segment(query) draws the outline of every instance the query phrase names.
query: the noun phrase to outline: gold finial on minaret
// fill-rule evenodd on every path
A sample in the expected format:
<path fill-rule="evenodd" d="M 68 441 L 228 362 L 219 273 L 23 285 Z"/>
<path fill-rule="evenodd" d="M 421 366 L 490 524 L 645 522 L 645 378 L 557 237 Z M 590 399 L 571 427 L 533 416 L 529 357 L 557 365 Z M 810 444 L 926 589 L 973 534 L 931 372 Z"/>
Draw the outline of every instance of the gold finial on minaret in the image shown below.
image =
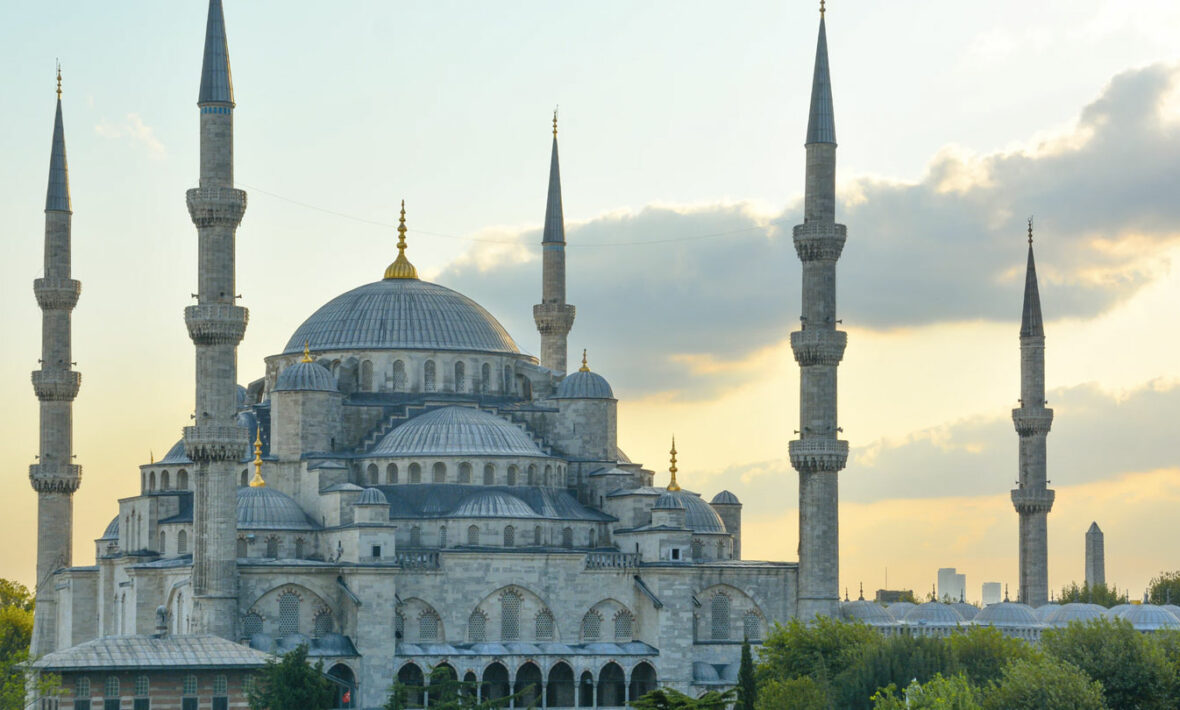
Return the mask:
<path fill-rule="evenodd" d="M 314 362 L 313 358 L 310 356 L 309 347 L 309 340 L 305 340 L 305 346 L 303 356 L 301 362 L 305 363 L 309 363 Z"/>
<path fill-rule="evenodd" d="M 587 351 L 585 348 L 583 351 L 582 364 L 580 368 L 579 367 L 579 372 L 590 372 L 587 362 Z"/>
<path fill-rule="evenodd" d="M 262 460 L 261 454 L 262 448 L 262 444 L 260 436 L 260 424 L 257 430 L 256 439 L 254 443 L 254 450 L 255 456 L 253 462 L 255 469 L 254 474 L 248 485 L 254 488 L 265 487 L 266 483 L 261 474 Z"/>
<path fill-rule="evenodd" d="M 405 235 L 407 230 L 405 224 L 405 203 L 402 199 L 398 230 L 399 236 L 397 245 L 398 253 L 397 259 L 385 270 L 384 279 L 417 279 L 418 275 L 416 269 L 408 260 L 405 255 L 406 245 Z"/>
<path fill-rule="evenodd" d="M 1031 247 L 1033 240 L 1033 218 L 1031 215 L 1028 219 L 1028 242 Z"/>
<path fill-rule="evenodd" d="M 154 464 L 154 453 L 150 448 L 149 450 L 149 454 L 150 464 Z"/>
<path fill-rule="evenodd" d="M 820 7 L 821 16 L 822 18 L 825 14 L 826 9 L 825 6 L 825 0 L 820 0 Z"/>
<path fill-rule="evenodd" d="M 57 61 L 56 66 L 57 95 L 59 100 L 60 100 L 62 93 L 62 77 L 61 70 L 60 61 Z"/>
<path fill-rule="evenodd" d="M 553 135 L 555 139 L 557 136 L 557 117 L 558 111 L 556 106 L 553 115 Z"/>
<path fill-rule="evenodd" d="M 677 482 L 676 474 L 678 470 L 676 464 L 677 460 L 676 456 L 677 452 L 675 444 L 675 438 L 673 434 L 672 441 L 672 446 L 670 452 L 671 455 L 669 471 L 670 475 L 670 480 L 666 490 L 674 492 L 681 490 L 681 489 Z"/>

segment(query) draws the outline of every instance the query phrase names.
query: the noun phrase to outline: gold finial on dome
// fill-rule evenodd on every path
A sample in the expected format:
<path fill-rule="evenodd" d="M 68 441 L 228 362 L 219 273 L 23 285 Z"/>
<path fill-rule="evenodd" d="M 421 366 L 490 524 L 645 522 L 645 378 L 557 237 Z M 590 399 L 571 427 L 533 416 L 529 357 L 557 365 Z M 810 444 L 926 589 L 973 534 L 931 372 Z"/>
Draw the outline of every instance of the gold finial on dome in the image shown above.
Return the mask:
<path fill-rule="evenodd" d="M 672 446 L 670 451 L 671 457 L 669 470 L 670 476 L 670 480 L 666 490 L 673 492 L 681 490 L 681 489 L 677 482 L 676 474 L 678 470 L 676 464 L 677 459 L 676 456 L 677 452 L 675 444 L 675 438 L 673 435 L 672 440 Z"/>
<path fill-rule="evenodd" d="M 310 356 L 309 347 L 309 340 L 305 340 L 305 346 L 303 356 L 300 362 L 306 363 L 310 363 L 314 362 L 313 358 Z"/>
<path fill-rule="evenodd" d="M 255 469 L 254 474 L 248 485 L 254 488 L 265 487 L 266 483 L 261 474 L 262 460 L 261 454 L 262 446 L 260 435 L 260 425 L 257 430 L 256 439 L 254 443 L 254 450 L 255 456 L 253 462 Z"/>
<path fill-rule="evenodd" d="M 418 275 L 416 269 L 408 260 L 405 255 L 406 244 L 405 235 L 407 230 L 405 224 L 405 203 L 402 199 L 398 230 L 399 236 L 397 246 L 399 253 L 394 262 L 389 265 L 384 274 L 384 279 L 417 279 Z"/>
<path fill-rule="evenodd" d="M 149 450 L 149 454 L 150 464 L 154 464 L 154 453 L 150 448 Z"/>
<path fill-rule="evenodd" d="M 584 348 L 581 367 L 579 368 L 579 372 L 590 372 L 587 362 L 587 350 Z"/>

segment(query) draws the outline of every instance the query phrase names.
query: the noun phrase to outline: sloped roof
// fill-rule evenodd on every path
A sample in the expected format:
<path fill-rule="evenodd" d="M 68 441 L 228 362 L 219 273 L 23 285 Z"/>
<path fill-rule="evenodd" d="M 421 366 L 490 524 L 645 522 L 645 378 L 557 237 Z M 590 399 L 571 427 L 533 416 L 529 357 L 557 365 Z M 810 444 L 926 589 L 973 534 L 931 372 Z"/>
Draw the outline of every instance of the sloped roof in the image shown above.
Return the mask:
<path fill-rule="evenodd" d="M 104 637 L 46 655 L 30 664 L 34 669 L 54 671 L 105 670 L 134 670 L 159 668 L 186 669 L 256 668 L 264 666 L 269 655 L 213 635 L 184 635 L 159 637 L 139 635 Z"/>

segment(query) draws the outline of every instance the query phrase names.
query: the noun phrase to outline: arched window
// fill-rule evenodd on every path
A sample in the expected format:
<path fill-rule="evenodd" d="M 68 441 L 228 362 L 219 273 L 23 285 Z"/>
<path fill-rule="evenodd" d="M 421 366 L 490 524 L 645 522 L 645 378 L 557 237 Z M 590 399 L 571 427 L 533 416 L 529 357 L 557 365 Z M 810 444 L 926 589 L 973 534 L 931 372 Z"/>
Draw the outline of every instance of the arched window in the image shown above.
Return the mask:
<path fill-rule="evenodd" d="M 552 476 L 553 472 L 553 468 L 552 465 L 546 465 L 544 468 L 544 472 L 543 485 L 549 486 L 553 484 Z"/>
<path fill-rule="evenodd" d="M 440 527 L 439 536 L 439 547 L 445 549 L 447 546 L 447 528 L 445 525 Z"/>
<path fill-rule="evenodd" d="M 361 391 L 369 392 L 373 390 L 373 366 L 371 361 L 365 359 L 360 366 L 360 387 Z"/>
<path fill-rule="evenodd" d="M 179 489 L 186 490 L 188 487 L 188 475 L 187 470 L 183 469 L 178 471 L 178 476 L 177 485 Z"/>
<path fill-rule="evenodd" d="M 170 484 L 170 476 L 169 471 L 165 470 L 161 473 L 160 484 L 161 490 L 169 490 Z"/>
<path fill-rule="evenodd" d="M 442 462 L 434 462 L 432 469 L 433 482 L 438 483 L 446 483 L 446 464 Z"/>
<path fill-rule="evenodd" d="M 743 618 L 743 632 L 745 639 L 752 641 L 760 641 L 762 638 L 762 626 L 761 619 L 757 613 L 753 610 L 746 612 Z"/>
<path fill-rule="evenodd" d="M 517 671 L 513 688 L 513 694 L 519 696 L 514 705 L 524 708 L 540 708 L 542 704 L 541 694 L 543 683 L 543 675 L 539 667 L 534 662 L 526 662 Z"/>
<path fill-rule="evenodd" d="M 629 700 L 635 700 L 652 691 L 657 688 L 657 677 L 654 669 L 648 662 L 642 662 L 631 671 L 631 680 L 629 690 Z"/>
<path fill-rule="evenodd" d="M 593 674 L 589 671 L 584 671 L 581 675 L 577 694 L 578 700 L 577 707 L 584 707 L 589 708 L 594 706 L 594 701 L 595 687 Z"/>
<path fill-rule="evenodd" d="M 263 629 L 263 619 L 257 612 L 250 612 L 243 617 L 242 625 L 243 633 L 247 638 L 258 633 L 262 633 Z"/>
<path fill-rule="evenodd" d="M 591 528 L 588 534 L 588 546 L 592 549 L 596 547 L 596 533 L 595 529 Z"/>
<path fill-rule="evenodd" d="M 405 363 L 401 359 L 394 361 L 393 368 L 393 390 L 396 392 L 401 392 L 406 390 L 406 381 L 407 383 Z"/>
<path fill-rule="evenodd" d="M 419 526 L 414 526 L 410 528 L 409 543 L 409 547 L 421 547 L 421 530 Z"/>
<path fill-rule="evenodd" d="M 435 364 L 433 360 L 427 360 L 424 366 L 424 391 L 429 392 L 435 391 L 435 382 L 436 376 L 435 369 Z"/>
<path fill-rule="evenodd" d="M 182 692 L 184 697 L 192 697 L 197 695 L 198 691 L 198 678 L 194 675 L 190 674 L 185 676 L 183 684 L 183 688 Z"/>
<path fill-rule="evenodd" d="M 279 555 L 279 541 L 277 537 L 273 536 L 266 537 L 266 557 L 272 559 L 277 559 Z"/>
<path fill-rule="evenodd" d="M 409 483 L 415 484 L 416 483 L 421 483 L 421 467 L 417 462 L 409 464 Z"/>
<path fill-rule="evenodd" d="M 484 485 L 495 485 L 495 466 L 489 463 L 484 465 Z"/>
<path fill-rule="evenodd" d="M 730 619 L 731 599 L 723 592 L 718 592 L 711 599 L 711 621 L 712 641 L 730 641 Z"/>
<path fill-rule="evenodd" d="M 475 546 L 479 545 L 480 532 L 478 526 L 472 525 L 468 527 L 467 536 L 467 544 L 470 546 Z"/>
<path fill-rule="evenodd" d="M 398 467 L 396 463 L 389 463 L 386 467 L 386 484 L 398 484 Z"/>
<path fill-rule="evenodd" d="M 633 618 L 630 612 L 626 610 L 621 610 L 614 616 L 614 638 L 616 642 L 628 642 L 632 640 L 633 622 Z"/>
<path fill-rule="evenodd" d="M 408 663 L 399 669 L 396 677 L 397 683 L 407 689 L 406 699 L 407 707 L 423 707 L 425 703 L 425 683 L 422 670 L 416 665 L 412 663 Z"/>
<path fill-rule="evenodd" d="M 418 635 L 419 641 L 427 641 L 431 642 L 439 640 L 439 616 L 432 610 L 425 610 L 419 615 L 418 622 Z"/>
<path fill-rule="evenodd" d="M 299 619 L 300 605 L 301 601 L 296 593 L 290 592 L 284 592 L 279 598 L 279 635 L 284 636 L 297 633 L 299 630 Z"/>
<path fill-rule="evenodd" d="M 504 528 L 503 535 L 503 547 L 514 547 L 515 543 L 515 529 L 513 525 L 508 525 Z"/>
<path fill-rule="evenodd" d="M 480 393 L 488 393 L 490 390 L 491 376 L 491 368 L 489 363 L 484 363 L 481 368 L 480 389 Z"/>
<path fill-rule="evenodd" d="M 594 610 L 590 610 L 584 616 L 582 622 L 582 635 L 584 641 L 595 641 L 599 639 L 601 634 L 602 617 Z"/>
<path fill-rule="evenodd" d="M 236 556 L 239 558 L 248 558 L 248 545 L 247 541 L 243 536 L 236 539 Z"/>
<path fill-rule="evenodd" d="M 543 545 L 542 538 L 542 527 L 538 524 L 534 529 L 534 540 L 533 538 L 534 545 L 539 546 Z"/>
<path fill-rule="evenodd" d="M 180 555 L 187 554 L 188 551 L 187 546 L 187 534 L 185 530 L 180 530 L 177 534 L 177 554 Z"/>
<path fill-rule="evenodd" d="M 538 641 L 553 641 L 555 634 L 555 623 L 553 615 L 548 609 L 543 609 L 537 613 L 535 620 L 535 639 Z"/>
<path fill-rule="evenodd" d="M 301 537 L 295 539 L 295 559 L 304 559 L 305 555 L 305 540 Z"/>
<path fill-rule="evenodd" d="M 609 662 L 604 666 L 599 675 L 597 699 L 599 707 L 626 706 L 626 686 L 625 677 L 621 667 L 616 662 Z"/>
<path fill-rule="evenodd" d="M 482 611 L 476 610 L 471 614 L 468 624 L 468 633 L 470 642 L 475 643 L 484 643 L 487 639 L 486 631 L 487 627 L 487 617 Z"/>
<path fill-rule="evenodd" d="M 149 491 L 155 491 L 156 485 L 156 475 L 154 471 L 149 472 Z"/>
<path fill-rule="evenodd" d="M 471 483 L 472 467 L 469 462 L 461 462 L 459 465 L 458 482 L 462 484 L 467 484 Z"/>
<path fill-rule="evenodd" d="M 140 674 L 135 678 L 135 696 L 138 698 L 145 698 L 149 696 L 150 690 L 150 681 L 148 676 Z"/>
<path fill-rule="evenodd" d="M 104 685 L 104 698 L 112 699 L 120 697 L 120 683 L 118 677 L 114 676 L 107 676 Z"/>
<path fill-rule="evenodd" d="M 249 482 L 247 470 L 243 469 L 240 474 L 239 480 L 240 478 L 239 487 L 247 487 Z"/>
<path fill-rule="evenodd" d="M 694 560 L 698 561 L 703 559 L 703 544 L 701 540 L 694 538 L 691 542 L 691 553 Z"/>
<path fill-rule="evenodd" d="M 379 482 L 379 470 L 376 464 L 369 463 L 366 470 L 369 484 L 372 485 L 377 485 Z"/>
<path fill-rule="evenodd" d="M 537 469 L 536 464 L 530 464 L 527 469 L 527 485 L 536 485 Z"/>
<path fill-rule="evenodd" d="M 567 527 L 562 529 L 562 546 L 566 548 L 573 548 L 573 532 L 571 528 Z"/>
<path fill-rule="evenodd" d="M 158 551 L 162 554 L 166 554 L 166 533 L 162 529 L 159 533 L 159 544 Z"/>
<path fill-rule="evenodd" d="M 517 474 L 518 468 L 514 465 L 509 465 L 507 469 L 507 478 L 506 482 L 508 486 L 513 486 L 517 484 Z"/>
<path fill-rule="evenodd" d="M 465 363 L 461 361 L 457 361 L 454 365 L 454 390 L 458 393 L 466 392 L 466 382 Z"/>
<path fill-rule="evenodd" d="M 505 590 L 500 596 L 501 610 L 501 641 L 516 641 L 520 639 L 520 630 L 519 619 L 522 600 L 519 594 L 512 590 Z"/>
<path fill-rule="evenodd" d="M 324 610 L 316 615 L 313 628 L 315 637 L 322 637 L 332 632 L 333 628 L 333 619 L 330 611 Z"/>
<path fill-rule="evenodd" d="M 512 389 L 512 370 L 510 366 L 505 366 L 503 373 L 503 392 L 506 394 L 511 393 Z"/>
<path fill-rule="evenodd" d="M 395 612 L 395 637 L 399 639 L 404 638 L 405 632 L 405 619 L 404 614 L 400 611 Z"/>

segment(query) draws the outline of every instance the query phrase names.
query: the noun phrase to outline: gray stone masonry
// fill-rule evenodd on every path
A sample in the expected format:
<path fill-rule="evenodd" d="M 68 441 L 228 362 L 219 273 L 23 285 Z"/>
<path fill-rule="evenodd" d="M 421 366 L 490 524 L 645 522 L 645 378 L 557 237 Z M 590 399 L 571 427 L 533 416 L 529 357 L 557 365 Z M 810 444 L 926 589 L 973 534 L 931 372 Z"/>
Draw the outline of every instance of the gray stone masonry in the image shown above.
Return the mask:
<path fill-rule="evenodd" d="M 1104 534 L 1094 521 L 1085 535 L 1085 582 L 1088 586 L 1105 585 L 1105 567 Z"/>

